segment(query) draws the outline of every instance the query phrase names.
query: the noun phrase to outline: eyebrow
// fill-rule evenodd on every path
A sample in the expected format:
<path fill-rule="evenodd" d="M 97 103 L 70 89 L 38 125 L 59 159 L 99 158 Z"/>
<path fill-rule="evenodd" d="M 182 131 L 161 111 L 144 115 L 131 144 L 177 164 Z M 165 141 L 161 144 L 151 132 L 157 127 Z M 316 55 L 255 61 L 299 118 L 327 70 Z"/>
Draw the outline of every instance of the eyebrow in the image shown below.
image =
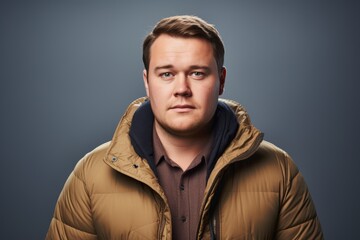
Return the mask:
<path fill-rule="evenodd" d="M 170 65 L 159 66 L 155 67 L 154 71 L 156 72 L 157 71 L 163 69 L 170 69 L 174 67 L 173 65 L 169 64 Z"/>
<path fill-rule="evenodd" d="M 210 70 L 210 67 L 206 66 L 193 65 L 191 66 L 190 67 L 191 70 L 200 69 L 204 70 L 206 72 L 210 72 L 211 68 Z"/>
<path fill-rule="evenodd" d="M 210 67 L 206 66 L 195 65 L 191 65 L 190 68 L 190 70 L 199 69 L 201 69 L 207 72 L 210 72 Z M 174 68 L 174 66 L 170 64 L 168 65 L 167 65 L 155 67 L 154 71 L 156 72 L 157 71 L 163 69 L 169 69 Z"/>

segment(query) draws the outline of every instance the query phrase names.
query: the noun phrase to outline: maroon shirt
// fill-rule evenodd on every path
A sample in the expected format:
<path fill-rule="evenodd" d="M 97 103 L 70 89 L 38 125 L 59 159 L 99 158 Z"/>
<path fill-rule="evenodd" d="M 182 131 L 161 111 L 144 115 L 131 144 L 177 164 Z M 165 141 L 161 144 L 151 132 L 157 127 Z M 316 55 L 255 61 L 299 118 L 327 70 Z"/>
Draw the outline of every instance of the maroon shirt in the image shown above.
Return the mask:
<path fill-rule="evenodd" d="M 206 183 L 207 161 L 209 157 L 212 140 L 210 139 L 203 151 L 197 156 L 195 158 L 187 169 L 184 172 L 179 165 L 167 157 L 165 150 L 154 128 L 153 133 L 154 157 L 155 164 L 157 169 L 159 182 L 163 189 L 167 198 L 170 208 L 172 219 L 172 239 L 177 240 L 195 239 L 200 218 L 200 210 L 204 194 Z"/>

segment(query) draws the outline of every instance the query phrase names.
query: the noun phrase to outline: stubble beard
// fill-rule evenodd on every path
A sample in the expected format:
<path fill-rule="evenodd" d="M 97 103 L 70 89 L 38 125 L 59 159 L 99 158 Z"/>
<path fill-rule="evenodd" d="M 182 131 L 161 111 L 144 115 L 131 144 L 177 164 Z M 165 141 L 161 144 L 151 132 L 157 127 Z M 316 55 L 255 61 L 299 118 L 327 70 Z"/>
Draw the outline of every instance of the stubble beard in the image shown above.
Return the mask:
<path fill-rule="evenodd" d="M 203 124 L 194 124 L 190 126 L 185 129 L 178 129 L 175 127 L 173 127 L 169 124 L 163 123 L 155 119 L 154 123 L 157 130 L 158 131 L 161 129 L 164 133 L 172 137 L 174 137 L 180 139 L 189 139 L 193 140 L 197 138 L 201 138 L 206 137 L 206 136 L 211 134 L 211 130 L 213 125 L 214 120 L 214 113 L 212 117 L 208 122 L 207 122 Z"/>

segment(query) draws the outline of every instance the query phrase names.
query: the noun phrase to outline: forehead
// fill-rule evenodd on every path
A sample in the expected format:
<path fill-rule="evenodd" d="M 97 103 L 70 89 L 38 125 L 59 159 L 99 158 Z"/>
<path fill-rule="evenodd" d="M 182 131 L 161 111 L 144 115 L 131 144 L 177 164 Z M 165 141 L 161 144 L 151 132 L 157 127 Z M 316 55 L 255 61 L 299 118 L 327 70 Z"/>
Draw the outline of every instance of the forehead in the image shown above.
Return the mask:
<path fill-rule="evenodd" d="M 150 64 L 155 61 L 156 62 L 160 61 L 164 62 L 169 61 L 175 61 L 176 64 L 179 60 L 186 61 L 207 62 L 216 60 L 214 58 L 212 44 L 206 40 L 198 38 L 194 38 L 174 37 L 166 34 L 162 34 L 155 40 L 150 49 Z"/>

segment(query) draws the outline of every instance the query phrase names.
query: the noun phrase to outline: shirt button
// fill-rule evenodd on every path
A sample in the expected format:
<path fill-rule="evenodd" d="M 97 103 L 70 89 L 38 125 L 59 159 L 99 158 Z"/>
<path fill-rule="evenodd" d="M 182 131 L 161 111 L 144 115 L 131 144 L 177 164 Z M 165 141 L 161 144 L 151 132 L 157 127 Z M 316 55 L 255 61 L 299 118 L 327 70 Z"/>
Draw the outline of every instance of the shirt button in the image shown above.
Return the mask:
<path fill-rule="evenodd" d="M 182 216 L 181 219 L 182 222 L 186 222 L 186 217 L 184 216 Z"/>
<path fill-rule="evenodd" d="M 180 186 L 180 190 L 184 191 L 182 190 L 184 190 L 184 185 L 182 183 Z"/>

